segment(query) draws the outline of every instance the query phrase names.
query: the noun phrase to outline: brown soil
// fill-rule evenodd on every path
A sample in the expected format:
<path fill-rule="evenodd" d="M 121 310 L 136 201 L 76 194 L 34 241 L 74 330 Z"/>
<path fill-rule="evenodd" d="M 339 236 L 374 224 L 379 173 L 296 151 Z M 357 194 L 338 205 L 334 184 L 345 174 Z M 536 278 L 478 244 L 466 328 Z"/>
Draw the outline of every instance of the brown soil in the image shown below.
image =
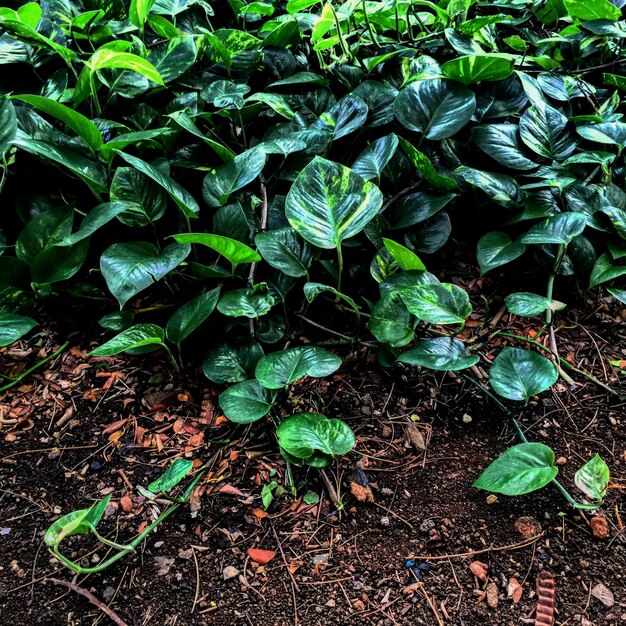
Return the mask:
<path fill-rule="evenodd" d="M 323 496 L 319 504 L 308 505 L 288 494 L 274 500 L 265 518 L 261 508 L 261 487 L 272 480 L 286 486 L 285 467 L 265 421 L 246 428 L 217 423 L 216 393 L 201 376 L 174 377 L 157 357 L 98 360 L 85 358 L 88 343 L 75 337 L 71 349 L 0 398 L 0 416 L 6 423 L 0 436 L 0 624 L 48 626 L 114 623 L 84 597 L 47 579 L 73 580 L 73 574 L 52 560 L 41 540 L 46 529 L 62 513 L 84 507 L 112 491 L 113 499 L 102 529 L 122 542 L 154 515 L 155 507 L 145 502 L 135 487 L 148 484 L 167 461 L 181 455 L 214 463 L 200 495 L 166 521 L 139 550 L 98 575 L 76 577 L 75 583 L 107 604 L 127 626 L 421 624 L 508 625 L 533 616 L 538 571 L 550 570 L 556 580 L 557 624 L 612 625 L 626 623 L 626 543 L 624 497 L 626 478 L 624 403 L 577 374 L 575 390 L 561 382 L 522 412 L 520 420 L 529 438 L 551 445 L 559 459 L 561 480 L 574 494 L 573 472 L 598 451 L 611 467 L 612 483 L 601 511 L 608 521 L 608 538 L 595 540 L 589 526 L 590 515 L 575 512 L 552 486 L 521 498 L 492 497 L 470 486 L 486 465 L 516 439 L 498 408 L 460 377 L 406 369 L 382 370 L 366 347 L 347 355 L 343 369 L 331 381 L 303 381 L 281 404 L 284 413 L 307 409 L 346 419 L 358 435 L 357 449 L 325 472 L 338 489 L 345 508 L 338 514 L 316 470 L 295 469 L 300 496 L 310 489 Z M 591 297 L 582 310 L 568 312 L 556 334 L 562 355 L 619 390 L 620 375 L 608 360 L 626 358 L 623 318 Z M 4 352 L 4 371 L 12 375 L 52 351 L 57 344 L 42 335 Z M 490 606 L 469 566 L 476 559 L 488 565 L 489 580 L 498 590 L 497 606 Z M 375 503 L 359 502 L 350 491 L 350 481 L 362 481 L 366 475 Z M 525 541 L 515 522 L 522 516 L 532 516 L 543 533 Z M 69 540 L 65 551 L 79 558 L 95 545 L 85 537 Z M 277 555 L 263 568 L 247 556 L 248 548 L 272 549 Z M 608 608 L 590 592 L 600 582 L 613 591 L 615 604 Z M 517 603 L 507 597 L 507 583 L 513 577 L 524 587 Z M 504 317 L 499 327 L 528 334 L 523 322 Z M 430 566 L 420 586 L 409 566 L 410 559 L 421 573 Z M 239 570 L 233 579 L 223 580 L 227 565 Z M 125 512 L 119 501 L 128 495 L 133 505 Z"/>

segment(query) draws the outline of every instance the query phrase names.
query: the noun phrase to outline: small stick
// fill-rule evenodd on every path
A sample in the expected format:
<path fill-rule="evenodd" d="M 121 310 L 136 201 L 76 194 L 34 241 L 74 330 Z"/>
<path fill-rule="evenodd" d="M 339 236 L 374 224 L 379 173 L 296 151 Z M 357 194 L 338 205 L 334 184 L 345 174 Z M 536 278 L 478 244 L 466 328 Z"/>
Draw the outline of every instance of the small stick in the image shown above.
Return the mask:
<path fill-rule="evenodd" d="M 196 574 L 196 582 L 195 593 L 192 607 L 191 612 L 193 614 L 195 610 L 200 594 L 200 574 L 198 562 L 195 549 L 192 546 L 192 553 L 194 561 Z"/>
<path fill-rule="evenodd" d="M 319 469 L 321 475 L 327 491 L 330 498 L 333 504 L 338 511 L 342 508 L 337 492 L 332 484 L 329 479 L 324 469 Z"/>
<path fill-rule="evenodd" d="M 287 561 L 282 545 L 275 529 L 272 524 L 272 530 L 274 535 L 285 566 L 290 577 L 293 585 L 298 592 L 300 591 L 299 587 L 295 579 Z"/>
<path fill-rule="evenodd" d="M 390 509 L 381 505 L 376 502 L 369 503 L 372 504 L 378 508 L 390 514 L 392 518 L 402 522 L 412 530 L 414 530 L 414 526 L 407 520 L 403 518 L 396 513 Z"/>
<path fill-rule="evenodd" d="M 51 582 L 65 587 L 83 596 L 91 603 L 104 613 L 118 626 L 128 626 L 128 624 L 121 619 L 110 607 L 103 603 L 90 592 L 87 590 L 78 586 L 72 582 L 60 579 L 52 578 L 46 578 L 44 582 Z"/>

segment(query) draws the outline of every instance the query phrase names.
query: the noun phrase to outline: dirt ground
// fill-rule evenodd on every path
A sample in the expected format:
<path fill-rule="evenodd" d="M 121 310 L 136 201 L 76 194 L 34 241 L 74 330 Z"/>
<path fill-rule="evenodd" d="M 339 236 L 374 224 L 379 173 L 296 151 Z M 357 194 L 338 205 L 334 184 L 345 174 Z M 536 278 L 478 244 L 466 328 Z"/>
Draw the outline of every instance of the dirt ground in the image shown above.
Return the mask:
<path fill-rule="evenodd" d="M 90 344 L 77 334 L 62 354 L 0 398 L 0 625 L 76 626 L 116 623 L 83 596 L 51 579 L 71 581 L 109 607 L 122 625 L 135 626 L 401 624 L 516 625 L 534 619 L 536 576 L 543 569 L 554 574 L 558 625 L 614 625 L 626 623 L 626 543 L 624 493 L 626 486 L 626 402 L 574 372 L 575 388 L 562 381 L 521 411 L 520 422 L 530 439 L 547 443 L 556 451 L 562 481 L 574 495 L 573 472 L 598 451 L 610 466 L 612 479 L 602 511 L 610 528 L 606 539 L 594 539 L 589 526 L 590 514 L 574 511 L 552 486 L 521 498 L 493 497 L 470 486 L 487 464 L 516 439 L 499 407 L 459 376 L 403 368 L 383 369 L 367 345 L 344 352 L 344 367 L 329 380 L 305 380 L 282 399 L 281 412 L 317 411 L 346 420 L 357 433 L 356 450 L 325 471 L 344 505 L 338 512 L 318 471 L 296 468 L 297 500 L 288 491 L 287 472 L 265 420 L 244 429 L 221 421 L 216 399 L 219 392 L 198 373 L 176 376 L 158 356 L 99 359 L 85 357 Z M 147 502 L 135 487 L 146 486 L 170 460 L 182 456 L 210 463 L 212 468 L 198 493 L 146 540 L 140 549 L 99 574 L 75 577 L 51 557 L 42 541 L 46 528 L 63 513 L 87 506 L 110 492 L 113 497 L 102 526 L 106 535 L 123 542 L 153 518 L 162 505 Z M 626 377 L 608 361 L 626 358 L 624 311 L 583 292 L 576 307 L 561 315 L 556 335 L 562 355 L 622 394 Z M 61 338 L 53 325 L 44 333 L 1 352 L 2 372 L 12 376 L 53 351 Z M 106 553 L 84 536 L 63 544 L 69 556 L 94 564 Z M 262 487 L 273 481 L 287 488 L 264 512 L 261 506 Z M 529 336 L 533 325 L 504 315 L 497 328 Z M 477 560 L 488 566 L 490 596 L 468 566 Z M 273 551 L 276 555 L 264 566 L 249 558 L 250 547 Z M 512 577 L 523 587 L 517 603 L 506 594 Z M 479 312 L 465 332 L 467 339 L 484 327 Z M 309 490 L 322 496 L 318 503 L 305 504 L 301 496 Z M 493 342 L 481 351 L 486 360 L 498 353 Z M 613 593 L 612 600 L 597 592 L 600 583 Z M 359 502 L 368 485 L 374 502 Z"/>

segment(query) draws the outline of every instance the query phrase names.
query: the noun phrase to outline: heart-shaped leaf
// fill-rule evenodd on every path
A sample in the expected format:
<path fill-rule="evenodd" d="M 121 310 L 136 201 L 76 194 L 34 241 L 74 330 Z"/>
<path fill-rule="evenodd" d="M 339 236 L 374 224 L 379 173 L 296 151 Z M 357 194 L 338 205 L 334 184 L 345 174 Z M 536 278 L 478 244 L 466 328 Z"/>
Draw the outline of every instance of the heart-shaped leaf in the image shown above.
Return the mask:
<path fill-rule="evenodd" d="M 398 361 L 412 365 L 419 366 L 438 371 L 454 371 L 469 368 L 476 364 L 480 359 L 478 355 L 472 355 L 462 342 L 451 337 L 439 337 L 428 339 L 417 342 L 414 347 L 403 353 L 398 357 Z"/>
<path fill-rule="evenodd" d="M 26 334 L 39 324 L 29 317 L 19 315 L 4 313 L 0 313 L 0 347 L 6 346 L 16 341 Z"/>
<path fill-rule="evenodd" d="M 203 372 L 208 379 L 218 384 L 229 383 L 235 383 L 244 381 L 252 375 L 258 361 L 264 355 L 263 350 L 259 343 L 253 340 L 249 340 L 234 345 L 222 344 L 208 352 L 203 359 Z"/>
<path fill-rule="evenodd" d="M 470 314 L 472 310 L 468 295 L 464 290 L 454 284 L 441 283 L 423 285 L 399 291 L 402 300 L 410 312 L 423 321 L 434 324 L 462 324 Z"/>
<path fill-rule="evenodd" d="M 582 213 L 562 213 L 551 217 L 531 227 L 520 239 L 521 244 L 562 244 L 567 245 L 577 236 L 583 232 L 587 224 L 587 216 Z"/>
<path fill-rule="evenodd" d="M 548 159 L 562 160 L 569 156 L 576 148 L 577 144 L 577 138 L 568 127 L 568 119 L 559 111 L 547 104 L 537 102 L 523 113 L 519 123 L 520 134 L 523 142 L 534 152 Z"/>
<path fill-rule="evenodd" d="M 122 332 L 91 352 L 89 356 L 113 356 L 131 350 L 154 344 L 163 344 L 165 336 L 164 330 L 158 325 L 143 323 L 135 325 Z"/>
<path fill-rule="evenodd" d="M 174 243 L 167 246 L 160 251 L 153 244 L 145 242 L 125 242 L 112 245 L 103 252 L 100 261 L 101 271 L 109 289 L 119 302 L 121 309 L 128 300 L 154 283 L 160 280 L 181 263 L 190 253 L 190 246 Z"/>
<path fill-rule="evenodd" d="M 531 397 L 544 391 L 553 385 L 558 378 L 558 370 L 551 361 L 537 353 L 522 349 L 506 347 L 498 355 L 492 364 L 489 376 L 490 384 L 496 393 L 505 399 L 528 402 Z"/>
<path fill-rule="evenodd" d="M 279 444 L 287 453 L 297 458 L 306 460 L 313 456 L 315 452 L 320 452 L 331 457 L 347 453 L 355 446 L 355 439 L 354 434 L 348 425 L 337 419 L 329 419 L 324 415 L 316 413 L 301 413 L 289 417 L 281 422 L 276 431 Z"/>
<path fill-rule="evenodd" d="M 272 407 L 275 398 L 276 392 L 268 389 L 262 386 L 255 380 L 249 380 L 234 385 L 230 387 L 225 391 L 220 394 L 219 399 L 220 406 L 229 420 L 236 423 L 246 424 L 256 421 L 266 415 Z"/>
<path fill-rule="evenodd" d="M 414 270 L 425 271 L 426 267 L 418 256 L 413 252 L 404 246 L 390 239 L 383 238 L 383 242 L 387 250 L 398 264 L 402 270 Z"/>
<path fill-rule="evenodd" d="M 392 134 L 382 137 L 372 142 L 360 156 L 352 164 L 351 169 L 365 180 L 378 179 L 398 148 L 398 137 L 392 133 Z"/>
<path fill-rule="evenodd" d="M 181 306 L 169 319 L 166 328 L 166 336 L 172 342 L 178 345 L 203 323 L 210 315 L 216 307 L 220 293 L 220 287 L 201 294 Z"/>
<path fill-rule="evenodd" d="M 608 466 L 600 456 L 597 454 L 578 470 L 575 475 L 575 484 L 583 493 L 591 499 L 600 503 L 606 494 L 606 490 L 610 479 L 610 471 Z"/>
<path fill-rule="evenodd" d="M 384 295 L 372 310 L 368 323 L 368 328 L 377 340 L 392 347 L 402 347 L 414 339 L 415 319 L 411 315 L 397 293 L 389 293 Z"/>
<path fill-rule="evenodd" d="M 620 265 L 614 265 L 611 261 L 610 255 L 606 253 L 600 256 L 595 263 L 591 272 L 590 281 L 590 287 L 593 287 L 626 274 L 626 266 Z"/>
<path fill-rule="evenodd" d="M 479 241 L 477 245 L 477 258 L 482 274 L 513 261 L 521 256 L 526 251 L 526 246 L 516 241 L 512 241 L 510 237 L 505 233 L 501 232 L 490 232 L 483 236 Z"/>
<path fill-rule="evenodd" d="M 254 250 L 245 244 L 237 240 L 227 237 L 219 235 L 203 233 L 180 233 L 172 236 L 178 243 L 185 244 L 199 244 L 205 246 L 214 250 L 229 261 L 234 269 L 240 264 L 256 262 L 261 260 L 261 256 Z"/>
<path fill-rule="evenodd" d="M 290 223 L 304 239 L 319 247 L 331 249 L 339 247 L 342 241 L 359 233 L 375 217 L 382 205 L 382 195 L 377 187 L 359 176 L 346 167 L 320 157 L 317 157 L 303 169 L 294 182 L 287 196 L 285 206 L 285 214 Z"/>
<path fill-rule="evenodd" d="M 157 479 L 148 485 L 148 490 L 154 494 L 165 493 L 180 483 L 191 470 L 193 466 L 193 460 L 178 458 L 168 466 L 164 473 Z"/>
<path fill-rule="evenodd" d="M 489 156 L 502 165 L 517 170 L 526 171 L 535 169 L 539 166 L 526 156 L 520 139 L 518 125 L 507 123 L 505 124 L 491 124 L 478 126 L 472 130 L 472 137 L 477 146 Z"/>
<path fill-rule="evenodd" d="M 548 310 L 557 311 L 566 307 L 564 303 L 535 294 L 527 292 L 518 292 L 509 295 L 505 298 L 505 302 L 510 313 L 516 315 L 530 317 L 538 315 Z"/>
<path fill-rule="evenodd" d="M 547 446 L 540 443 L 523 443 L 514 446 L 505 451 L 502 455 L 492 462 L 472 486 L 485 490 L 510 496 L 518 496 L 534 491 L 543 487 L 556 477 L 558 470 L 554 465 L 554 452 Z"/>
<path fill-rule="evenodd" d="M 88 534 L 92 528 L 95 528 L 101 519 L 113 495 L 109 494 L 102 500 L 96 503 L 87 509 L 77 510 L 63 516 L 54 522 L 47 530 L 44 537 L 44 541 L 51 549 L 56 549 L 64 538 L 80 534 Z"/>
<path fill-rule="evenodd" d="M 397 120 L 408 129 L 422 133 L 428 140 L 440 140 L 450 138 L 466 125 L 470 120 L 476 107 L 476 100 L 474 94 L 468 89 L 451 80 L 437 78 L 417 81 L 410 84 L 399 93 L 394 104 L 394 113 Z"/>
<path fill-rule="evenodd" d="M 313 258 L 312 250 L 307 242 L 303 240 L 293 228 L 288 227 L 260 233 L 255 236 L 255 243 L 260 253 L 270 266 L 289 276 L 298 277 L 307 275 L 309 267 Z"/>
<path fill-rule="evenodd" d="M 284 388 L 297 381 L 306 375 L 313 377 L 325 377 L 335 372 L 341 365 L 341 358 L 321 348 L 310 346 L 299 346 L 272 353 L 260 359 L 256 366 L 255 375 L 260 384 L 269 389 L 277 389 Z"/>
<path fill-rule="evenodd" d="M 217 305 L 218 310 L 223 314 L 230 317 L 241 317 L 256 318 L 267 314 L 275 304 L 275 299 L 267 290 L 266 286 L 262 285 L 257 285 L 253 288 L 246 288 L 229 291 L 223 294 Z"/>

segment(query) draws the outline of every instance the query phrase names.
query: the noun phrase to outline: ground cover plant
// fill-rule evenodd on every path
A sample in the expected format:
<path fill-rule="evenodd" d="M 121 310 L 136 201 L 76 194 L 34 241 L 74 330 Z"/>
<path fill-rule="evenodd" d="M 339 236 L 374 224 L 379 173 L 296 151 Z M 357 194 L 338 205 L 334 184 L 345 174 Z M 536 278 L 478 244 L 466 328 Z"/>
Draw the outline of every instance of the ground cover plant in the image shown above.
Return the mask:
<path fill-rule="evenodd" d="M 625 122 L 621 122 L 625 28 L 620 0 L 354 2 L 322 4 L 305 0 L 243 2 L 58 0 L 0 8 L 0 149 L 4 206 L 0 263 L 0 345 L 7 345 L 33 330 L 41 313 L 71 306 L 101 313 L 100 325 L 110 333 L 90 356 L 145 355 L 165 349 L 175 370 L 197 358 L 207 379 L 223 386 L 219 405 L 230 422 L 248 424 L 268 416 L 287 463 L 322 468 L 355 445 L 349 426 L 308 409 L 282 419 L 273 409 L 300 379 L 331 376 L 341 365 L 341 345 L 376 348 L 382 366 L 407 365 L 468 375 L 498 331 L 464 342 L 459 336 L 473 310 L 467 292 L 455 283 L 454 248 L 472 244 L 480 271 L 507 277 L 535 265 L 539 292 L 503 292 L 510 314 L 544 317 L 549 346 L 518 336 L 520 347 L 501 349 L 490 368 L 488 392 L 510 417 L 510 409 L 496 398 L 524 403 L 574 374 L 598 381 L 559 355 L 553 319 L 567 304 L 554 299 L 555 283 L 575 274 L 592 287 L 607 284 L 613 297 L 626 302 L 617 280 L 626 274 Z M 509 495 L 522 495 L 555 481 L 554 454 L 547 446 L 522 439 L 479 476 L 474 486 Z M 579 470 L 576 481 L 587 500 L 579 503 L 556 481 L 570 505 L 593 509 L 601 505 L 608 481 L 608 466 L 596 455 Z M 96 515 L 91 508 L 73 530 L 95 530 Z M 313 346 L 301 330 L 302 324 L 329 337 Z M 323 306 L 334 310 L 330 327 Z"/>

